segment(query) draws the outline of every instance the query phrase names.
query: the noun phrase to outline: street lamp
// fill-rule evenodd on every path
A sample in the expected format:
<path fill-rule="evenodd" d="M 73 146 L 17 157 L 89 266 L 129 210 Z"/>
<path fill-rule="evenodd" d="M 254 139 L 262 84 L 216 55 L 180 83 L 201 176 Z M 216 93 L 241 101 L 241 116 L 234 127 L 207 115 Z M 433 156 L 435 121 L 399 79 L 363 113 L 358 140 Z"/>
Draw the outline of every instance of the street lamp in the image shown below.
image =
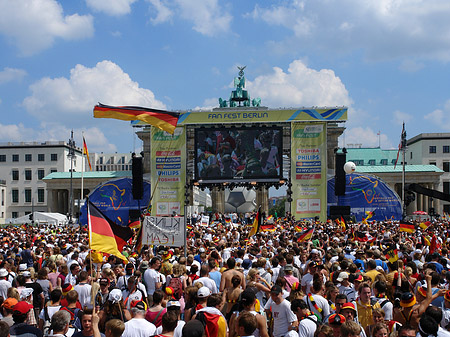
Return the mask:
<path fill-rule="evenodd" d="M 73 138 L 73 129 L 71 132 L 71 137 L 68 142 L 69 150 L 68 154 L 67 156 L 70 161 L 70 193 L 69 212 L 69 223 L 72 224 L 73 222 L 73 161 L 75 158 L 75 142 Z"/>

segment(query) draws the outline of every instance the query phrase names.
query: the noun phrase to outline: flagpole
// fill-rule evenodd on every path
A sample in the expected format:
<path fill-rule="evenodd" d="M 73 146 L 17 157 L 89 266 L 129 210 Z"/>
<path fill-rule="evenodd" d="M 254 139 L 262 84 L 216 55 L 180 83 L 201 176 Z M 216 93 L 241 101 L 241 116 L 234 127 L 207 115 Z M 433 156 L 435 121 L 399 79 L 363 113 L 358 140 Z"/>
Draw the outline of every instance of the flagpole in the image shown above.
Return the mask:
<path fill-rule="evenodd" d="M 83 200 L 84 200 L 84 175 L 85 157 L 86 154 L 84 148 L 84 143 L 83 145 L 83 149 L 82 154 L 83 152 L 82 159 L 82 163 L 81 180 L 81 188 L 80 199 Z M 83 144 L 84 142 L 84 132 L 82 132 Z M 78 205 L 78 209 L 80 210 L 80 205 Z"/>
<path fill-rule="evenodd" d="M 405 219 L 406 215 L 405 191 L 405 179 L 406 181 L 405 172 L 405 168 L 406 148 L 406 137 L 405 124 L 403 121 L 403 125 L 401 139 L 402 155 L 403 159 L 402 172 L 402 218 Z"/>

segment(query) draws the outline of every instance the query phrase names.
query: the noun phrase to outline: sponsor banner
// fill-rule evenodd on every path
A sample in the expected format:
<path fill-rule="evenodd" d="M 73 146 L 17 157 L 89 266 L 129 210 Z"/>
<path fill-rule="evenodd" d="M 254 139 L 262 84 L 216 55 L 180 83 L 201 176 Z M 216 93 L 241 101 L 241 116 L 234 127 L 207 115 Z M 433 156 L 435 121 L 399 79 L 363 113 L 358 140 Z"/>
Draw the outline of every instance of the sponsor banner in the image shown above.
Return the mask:
<path fill-rule="evenodd" d="M 175 214 L 180 215 L 184 214 L 185 172 L 182 168 L 186 166 L 186 136 L 184 127 L 177 127 L 173 135 L 171 135 L 152 126 L 151 131 L 151 150 L 152 154 L 151 169 L 151 180 L 152 186 L 156 186 L 152 201 L 152 216 L 171 216 Z"/>
<path fill-rule="evenodd" d="M 142 245 L 159 245 L 180 247 L 184 245 L 185 227 L 184 217 L 167 217 L 145 216 L 143 223 Z"/>
<path fill-rule="evenodd" d="M 291 129 L 291 153 L 294 154 L 291 158 L 291 165 L 292 169 L 291 176 L 292 183 L 293 199 L 291 206 L 291 212 L 299 218 L 313 218 L 319 215 L 320 221 L 326 221 L 327 199 L 326 176 L 327 164 L 326 123 L 305 123 L 293 122 Z"/>
<path fill-rule="evenodd" d="M 347 108 L 343 108 L 327 109 L 308 109 L 276 110 L 265 110 L 254 108 L 254 110 L 249 109 L 244 111 L 227 111 L 218 109 L 214 111 L 189 111 L 180 114 L 177 126 L 195 124 L 233 123 L 270 122 L 319 121 L 347 121 Z M 307 129 L 306 132 L 300 131 L 302 135 L 296 138 L 314 138 L 316 133 L 321 133 L 321 131 L 312 132 Z M 132 124 L 146 124 L 145 122 L 137 121 Z"/>

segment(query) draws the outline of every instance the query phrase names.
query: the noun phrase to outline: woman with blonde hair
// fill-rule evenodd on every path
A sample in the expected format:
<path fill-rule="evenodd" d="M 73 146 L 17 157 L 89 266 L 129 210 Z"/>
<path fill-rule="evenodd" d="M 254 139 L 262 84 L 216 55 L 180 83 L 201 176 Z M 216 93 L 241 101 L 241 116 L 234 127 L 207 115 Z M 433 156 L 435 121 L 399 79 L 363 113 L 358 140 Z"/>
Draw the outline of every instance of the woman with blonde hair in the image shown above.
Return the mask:
<path fill-rule="evenodd" d="M 384 322 L 385 314 L 384 310 L 380 308 L 376 308 L 372 309 L 372 315 L 374 324 L 370 325 L 368 325 L 365 329 L 366 336 L 370 337 L 374 334 L 374 330 L 377 325 Z"/>
<path fill-rule="evenodd" d="M 314 334 L 314 337 L 335 337 L 334 334 L 333 330 L 330 326 L 326 325 L 321 325 L 319 326 L 318 326 Z"/>

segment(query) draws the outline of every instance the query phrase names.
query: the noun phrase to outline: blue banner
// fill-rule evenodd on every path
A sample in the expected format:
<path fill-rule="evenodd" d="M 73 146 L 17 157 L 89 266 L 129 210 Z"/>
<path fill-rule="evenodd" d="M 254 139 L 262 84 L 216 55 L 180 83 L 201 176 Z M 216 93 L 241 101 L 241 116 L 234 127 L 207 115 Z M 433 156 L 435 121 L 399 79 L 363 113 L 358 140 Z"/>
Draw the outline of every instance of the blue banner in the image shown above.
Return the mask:
<path fill-rule="evenodd" d="M 151 192 L 150 183 L 144 180 L 144 189 L 143 198 L 140 200 L 134 200 L 132 194 L 132 178 L 120 178 L 122 179 L 112 180 L 100 185 L 93 191 L 89 195 L 89 200 L 96 206 L 110 219 L 119 225 L 126 226 L 129 224 L 129 210 L 145 210 L 149 203 Z M 81 213 L 79 221 L 81 225 L 87 225 L 87 217 L 86 204 L 81 209 Z"/>
<path fill-rule="evenodd" d="M 345 196 L 335 196 L 335 184 L 334 177 L 328 180 L 327 194 L 328 208 L 328 215 L 330 206 L 351 206 L 351 214 L 355 216 L 357 221 L 360 221 L 367 216 L 366 211 L 374 211 L 374 215 L 369 221 L 375 220 L 379 221 L 394 220 L 401 220 L 402 216 L 402 211 L 401 200 L 394 190 L 383 181 L 375 176 L 364 174 L 352 173 L 346 175 L 346 191 Z"/>

